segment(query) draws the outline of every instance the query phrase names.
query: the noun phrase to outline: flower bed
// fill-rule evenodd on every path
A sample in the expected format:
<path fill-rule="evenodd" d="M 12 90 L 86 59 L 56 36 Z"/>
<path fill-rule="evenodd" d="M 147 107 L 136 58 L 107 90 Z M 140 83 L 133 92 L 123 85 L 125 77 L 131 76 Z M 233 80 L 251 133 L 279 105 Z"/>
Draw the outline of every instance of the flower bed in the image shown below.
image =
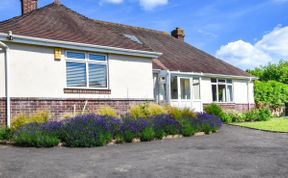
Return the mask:
<path fill-rule="evenodd" d="M 70 147 L 93 147 L 106 145 L 112 142 L 117 143 L 132 142 L 136 140 L 145 142 L 170 137 L 193 136 L 196 132 L 205 132 L 207 135 L 221 128 L 222 123 L 219 117 L 203 113 L 191 114 L 185 110 L 177 112 L 182 113 L 183 117 L 179 117 L 172 114 L 162 113 L 143 118 L 135 118 L 135 114 L 134 116 L 128 114 L 119 118 L 113 117 L 106 115 L 90 114 L 77 116 L 73 118 L 67 119 L 60 121 L 50 121 L 42 123 L 28 123 L 18 128 L 11 137 L 13 142 L 19 146 L 46 147 L 52 147 L 62 143 L 62 145 Z"/>

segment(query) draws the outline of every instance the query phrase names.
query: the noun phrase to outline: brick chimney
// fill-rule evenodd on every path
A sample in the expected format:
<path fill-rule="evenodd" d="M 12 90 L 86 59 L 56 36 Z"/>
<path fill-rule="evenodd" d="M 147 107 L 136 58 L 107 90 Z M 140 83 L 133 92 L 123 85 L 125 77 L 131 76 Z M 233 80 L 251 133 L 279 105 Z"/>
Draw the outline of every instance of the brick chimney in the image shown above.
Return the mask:
<path fill-rule="evenodd" d="M 171 35 L 176 38 L 180 40 L 184 41 L 185 35 L 184 30 L 180 28 L 177 27 L 176 29 L 171 32 Z"/>
<path fill-rule="evenodd" d="M 32 11 L 37 9 L 37 1 L 39 0 L 20 0 L 21 2 L 22 15 L 26 14 Z"/>

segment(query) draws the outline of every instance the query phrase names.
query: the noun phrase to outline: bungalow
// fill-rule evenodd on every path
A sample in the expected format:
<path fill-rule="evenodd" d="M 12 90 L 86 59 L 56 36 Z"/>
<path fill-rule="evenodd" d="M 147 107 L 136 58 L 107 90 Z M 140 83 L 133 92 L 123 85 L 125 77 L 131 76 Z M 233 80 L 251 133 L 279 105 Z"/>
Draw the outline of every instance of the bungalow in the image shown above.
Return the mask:
<path fill-rule="evenodd" d="M 22 10 L 22 15 L 5 21 L 0 22 L 0 124 L 10 125 L 10 118 L 21 113 L 31 113 L 37 110 L 49 110 L 54 118 L 59 117 L 68 112 L 79 112 L 83 110 L 94 111 L 101 105 L 110 105 L 122 113 L 132 104 L 147 102 L 167 103 L 180 108 L 186 107 L 199 111 L 203 111 L 203 106 L 210 103 L 219 103 L 222 107 L 241 110 L 247 110 L 254 106 L 253 89 L 253 82 L 254 78 L 245 72 L 212 56 L 184 42 L 185 35 L 184 30 L 177 28 L 172 31 L 171 35 L 165 32 L 90 19 L 64 6 L 58 1 L 41 8 L 37 9 L 37 0 L 21 0 Z"/>

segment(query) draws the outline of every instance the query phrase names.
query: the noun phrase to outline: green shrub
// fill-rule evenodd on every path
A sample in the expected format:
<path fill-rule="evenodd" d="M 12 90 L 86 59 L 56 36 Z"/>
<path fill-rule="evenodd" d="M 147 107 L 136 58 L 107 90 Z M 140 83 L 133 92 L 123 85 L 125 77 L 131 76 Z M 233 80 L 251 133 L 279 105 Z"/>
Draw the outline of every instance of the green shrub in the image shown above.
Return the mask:
<path fill-rule="evenodd" d="M 198 131 L 203 132 L 208 135 L 209 135 L 211 131 L 215 131 L 216 128 L 212 128 L 208 123 L 202 123 L 202 124 L 198 126 Z"/>
<path fill-rule="evenodd" d="M 181 134 L 185 137 L 189 137 L 195 134 L 196 133 L 196 129 L 195 127 L 190 120 L 186 119 L 183 119 L 181 122 Z"/>
<path fill-rule="evenodd" d="M 122 137 L 125 142 L 130 143 L 134 140 L 133 139 L 137 137 L 137 136 L 138 135 L 133 132 L 129 130 L 125 131 L 124 131 L 120 137 L 121 138 Z"/>
<path fill-rule="evenodd" d="M 114 118 L 118 117 L 117 112 L 112 107 L 108 106 L 102 106 L 104 107 L 100 107 L 97 111 L 97 114 L 101 116 L 107 116 L 116 117 Z"/>
<path fill-rule="evenodd" d="M 188 108 L 186 108 L 182 109 L 170 106 L 166 106 L 165 108 L 168 114 L 172 115 L 176 120 L 189 119 L 195 118 L 198 115 L 195 112 Z"/>
<path fill-rule="evenodd" d="M 217 116 L 221 118 L 222 118 L 223 114 L 224 113 L 222 109 L 219 105 L 215 104 L 211 104 L 209 105 L 208 105 L 204 107 L 204 111 L 209 114 Z"/>
<path fill-rule="evenodd" d="M 42 129 L 41 125 L 36 123 L 33 123 L 25 125 L 18 130 L 17 131 L 13 139 L 14 140 L 16 145 L 18 146 L 29 147 L 50 147 L 57 146 L 60 142 L 60 141 L 56 136 L 45 133 Z"/>
<path fill-rule="evenodd" d="M 148 119 L 149 118 L 153 116 L 160 115 L 160 114 L 164 114 L 166 113 L 165 109 L 161 106 L 153 103 L 146 103 L 144 104 L 134 105 L 130 107 L 130 108 L 128 112 L 131 117 L 135 119 L 140 118 Z"/>
<path fill-rule="evenodd" d="M 258 115 L 259 113 L 258 121 L 267 121 L 271 119 L 272 118 L 272 114 L 270 110 L 267 108 L 260 108 L 262 109 L 258 109 Z"/>
<path fill-rule="evenodd" d="M 150 141 L 152 141 L 155 137 L 155 133 L 152 127 L 147 127 L 149 128 L 145 128 L 142 132 L 140 136 L 140 140 L 145 142 Z"/>
<path fill-rule="evenodd" d="M 254 109 L 245 113 L 244 112 L 245 117 L 245 121 L 249 122 L 252 121 L 266 121 L 271 119 L 272 117 L 272 115 L 269 109 L 265 108 L 261 108 L 263 109 Z"/>
<path fill-rule="evenodd" d="M 13 135 L 13 131 L 12 133 L 11 129 L 4 127 L 6 128 L 0 128 L 0 140 L 10 140 L 12 137 Z"/>
<path fill-rule="evenodd" d="M 13 121 L 11 125 L 12 130 L 16 130 L 22 126 L 31 123 L 43 123 L 48 121 L 49 117 L 49 113 L 45 111 L 40 111 L 42 112 L 37 112 L 33 114 L 30 116 L 23 114 L 21 114 L 12 119 L 14 120 Z"/>
<path fill-rule="evenodd" d="M 233 122 L 233 118 L 232 114 L 228 113 L 223 113 L 221 118 L 222 122 L 226 123 L 230 123 Z"/>
<path fill-rule="evenodd" d="M 234 110 L 230 110 L 225 112 L 228 114 L 229 114 L 232 119 L 232 122 L 244 122 L 245 120 L 245 114 L 239 112 Z"/>

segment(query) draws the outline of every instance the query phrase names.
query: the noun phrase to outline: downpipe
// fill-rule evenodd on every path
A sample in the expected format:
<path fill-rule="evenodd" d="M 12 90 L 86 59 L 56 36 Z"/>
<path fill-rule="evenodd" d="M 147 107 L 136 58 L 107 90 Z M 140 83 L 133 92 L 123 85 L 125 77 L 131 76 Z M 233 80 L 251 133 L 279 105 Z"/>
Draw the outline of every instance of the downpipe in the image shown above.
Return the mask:
<path fill-rule="evenodd" d="M 9 76 L 10 67 L 9 62 L 10 64 L 9 55 L 9 47 L 4 43 L 0 41 L 0 47 L 4 50 L 5 54 L 5 84 L 6 100 L 6 119 L 7 127 L 10 128 L 11 126 L 11 100 L 10 95 L 9 83 L 10 79 L 9 81 L 10 74 Z"/>

